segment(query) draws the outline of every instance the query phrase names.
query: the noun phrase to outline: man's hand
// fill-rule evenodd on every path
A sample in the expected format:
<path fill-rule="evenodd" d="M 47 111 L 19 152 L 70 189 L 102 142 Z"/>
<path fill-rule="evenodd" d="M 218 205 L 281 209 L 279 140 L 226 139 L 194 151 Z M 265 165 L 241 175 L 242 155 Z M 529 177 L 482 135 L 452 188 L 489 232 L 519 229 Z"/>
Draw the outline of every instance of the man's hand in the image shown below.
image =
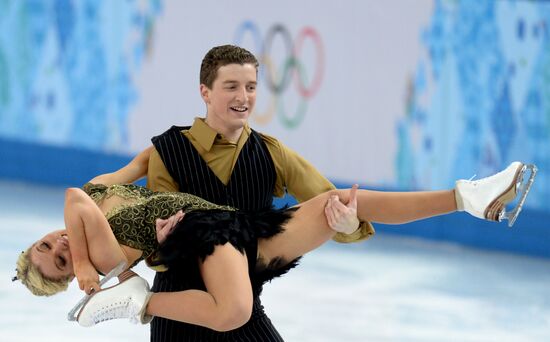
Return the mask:
<path fill-rule="evenodd" d="M 325 214 L 330 227 L 337 232 L 346 234 L 350 234 L 354 232 L 358 229 L 360 222 L 357 216 L 357 190 L 358 186 L 356 183 L 350 191 L 350 200 L 346 205 L 341 202 L 338 196 L 331 196 L 325 207 Z"/>
<path fill-rule="evenodd" d="M 156 219 L 156 228 L 157 240 L 161 245 L 171 233 L 178 222 L 182 220 L 185 214 L 181 209 L 175 214 L 171 216 L 166 219 Z"/>

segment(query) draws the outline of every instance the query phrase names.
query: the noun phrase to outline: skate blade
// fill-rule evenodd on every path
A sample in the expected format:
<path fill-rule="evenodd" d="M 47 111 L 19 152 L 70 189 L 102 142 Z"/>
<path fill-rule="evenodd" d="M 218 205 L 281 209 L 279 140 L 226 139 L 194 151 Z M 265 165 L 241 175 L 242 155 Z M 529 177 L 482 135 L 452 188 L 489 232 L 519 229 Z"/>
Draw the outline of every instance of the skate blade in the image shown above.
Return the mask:
<path fill-rule="evenodd" d="M 519 198 L 518 202 L 512 210 L 508 211 L 505 209 L 500 213 L 499 218 L 499 222 L 505 219 L 508 220 L 508 226 L 512 227 L 515 222 L 521 211 L 527 196 L 530 190 L 535 178 L 536 174 L 538 170 L 534 164 L 527 164 L 529 165 L 524 165 L 518 178 L 517 187 L 518 195 L 515 197 Z M 526 170 L 530 170 L 530 174 L 529 178 L 525 184 L 523 181 Z"/>
<path fill-rule="evenodd" d="M 124 261 L 120 263 L 108 273 L 103 278 L 99 283 L 100 288 L 111 279 L 118 276 L 127 268 L 127 264 Z M 76 313 L 89 301 L 93 294 L 85 295 L 69 312 L 67 317 L 69 321 L 76 321 L 77 317 Z"/>

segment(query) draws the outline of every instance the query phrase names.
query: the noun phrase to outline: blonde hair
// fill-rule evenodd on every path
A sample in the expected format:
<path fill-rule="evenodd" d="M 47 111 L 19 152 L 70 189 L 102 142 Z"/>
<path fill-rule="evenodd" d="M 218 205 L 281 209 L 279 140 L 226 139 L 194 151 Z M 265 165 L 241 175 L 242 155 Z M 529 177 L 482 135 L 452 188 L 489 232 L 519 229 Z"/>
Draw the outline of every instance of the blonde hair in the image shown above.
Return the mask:
<path fill-rule="evenodd" d="M 65 277 L 58 279 L 52 279 L 45 276 L 38 268 L 38 267 L 31 262 L 30 256 L 31 247 L 19 255 L 16 265 L 16 276 L 13 280 L 20 280 L 22 284 L 26 286 L 35 296 L 50 296 L 67 289 L 69 284 L 73 277 L 71 276 Z"/>

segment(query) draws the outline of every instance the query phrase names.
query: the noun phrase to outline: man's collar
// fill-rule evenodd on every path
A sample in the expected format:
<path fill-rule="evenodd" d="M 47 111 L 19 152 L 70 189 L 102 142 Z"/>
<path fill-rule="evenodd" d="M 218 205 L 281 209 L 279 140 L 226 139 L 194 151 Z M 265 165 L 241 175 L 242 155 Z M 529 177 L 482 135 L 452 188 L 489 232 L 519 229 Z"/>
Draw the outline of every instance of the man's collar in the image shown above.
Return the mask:
<path fill-rule="evenodd" d="M 193 137 L 206 151 L 210 151 L 210 150 L 219 135 L 219 139 L 226 139 L 220 134 L 219 134 L 206 123 L 204 118 L 196 117 L 194 122 L 189 132 Z M 246 122 L 243 132 L 246 133 L 247 138 L 250 134 L 251 130 L 248 124 Z M 240 140 L 243 136 L 241 135 Z"/>

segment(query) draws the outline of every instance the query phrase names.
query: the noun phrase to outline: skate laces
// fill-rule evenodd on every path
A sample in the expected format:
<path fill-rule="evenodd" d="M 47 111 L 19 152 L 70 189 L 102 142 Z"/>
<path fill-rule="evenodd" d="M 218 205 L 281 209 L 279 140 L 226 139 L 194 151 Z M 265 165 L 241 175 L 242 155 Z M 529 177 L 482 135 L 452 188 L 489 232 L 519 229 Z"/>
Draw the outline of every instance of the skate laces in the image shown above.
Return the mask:
<path fill-rule="evenodd" d="M 478 174 L 473 174 L 469 179 L 465 179 L 459 180 L 465 183 L 471 184 L 471 185 L 475 186 L 480 182 L 478 181 L 482 180 L 484 179 L 480 179 L 474 180 L 474 179 L 477 175 Z"/>
<path fill-rule="evenodd" d="M 138 315 L 140 310 L 135 304 L 130 297 L 126 297 L 115 302 L 109 304 L 97 310 L 93 315 L 93 320 L 95 324 L 110 320 L 122 318 L 129 318 L 130 322 L 135 324 L 139 323 Z"/>
<path fill-rule="evenodd" d="M 470 183 L 475 186 L 478 184 L 483 183 L 491 179 L 493 179 L 493 177 L 501 174 L 507 170 L 503 170 L 499 172 L 490 176 L 479 179 L 474 180 L 474 178 L 478 175 L 476 174 L 475 174 L 468 179 L 468 182 L 472 182 Z"/>
<path fill-rule="evenodd" d="M 471 182 L 475 185 L 485 183 L 494 179 L 508 171 L 508 168 L 505 168 L 497 173 Z M 475 174 L 471 179 L 476 176 Z"/>

